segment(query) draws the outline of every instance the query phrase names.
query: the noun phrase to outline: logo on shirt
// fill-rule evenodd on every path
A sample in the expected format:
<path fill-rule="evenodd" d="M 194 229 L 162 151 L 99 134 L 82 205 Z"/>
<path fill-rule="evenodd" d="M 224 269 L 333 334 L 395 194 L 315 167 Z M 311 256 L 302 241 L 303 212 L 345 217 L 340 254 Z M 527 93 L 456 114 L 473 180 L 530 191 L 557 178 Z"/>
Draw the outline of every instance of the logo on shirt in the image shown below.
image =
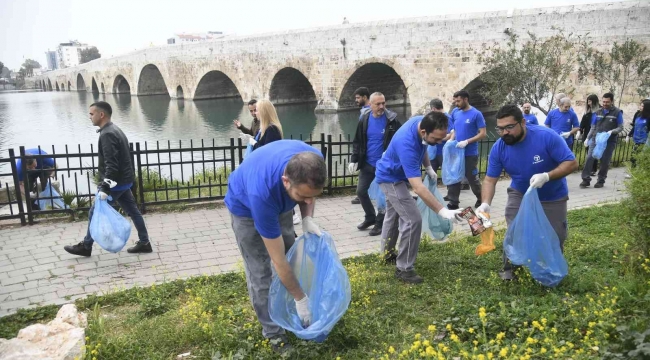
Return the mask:
<path fill-rule="evenodd" d="M 382 129 L 381 134 L 384 134 L 385 133 L 385 129 Z"/>
<path fill-rule="evenodd" d="M 567 118 L 567 121 L 565 122 L 570 123 L 571 122 L 571 118 Z"/>
<path fill-rule="evenodd" d="M 471 120 L 470 119 L 466 119 L 465 123 L 468 124 L 472 123 L 471 122 Z"/>
<path fill-rule="evenodd" d="M 533 161 L 534 159 L 533 164 L 537 164 L 543 162 L 544 160 L 538 155 L 534 155 L 533 159 Z"/>

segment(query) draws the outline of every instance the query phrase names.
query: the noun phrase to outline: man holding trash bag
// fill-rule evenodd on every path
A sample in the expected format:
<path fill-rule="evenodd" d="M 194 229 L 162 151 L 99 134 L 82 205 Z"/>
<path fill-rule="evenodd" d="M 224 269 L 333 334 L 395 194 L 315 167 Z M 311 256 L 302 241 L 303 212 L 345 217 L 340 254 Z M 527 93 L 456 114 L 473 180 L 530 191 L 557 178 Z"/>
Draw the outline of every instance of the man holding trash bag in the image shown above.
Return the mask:
<path fill-rule="evenodd" d="M 513 179 L 507 191 L 508 195 L 505 212 L 506 221 L 508 225 L 516 218 L 523 196 L 529 187 L 537 188 L 544 212 L 559 238 L 561 249 L 567 236 L 567 211 L 568 189 L 565 177 L 577 169 L 578 164 L 566 141 L 553 130 L 542 126 L 527 126 L 520 109 L 515 105 L 504 105 L 497 113 L 497 132 L 501 137 L 494 145 L 489 156 L 487 173 L 482 186 L 482 204 L 477 208 L 477 212 L 489 213 L 498 179 L 504 169 Z M 504 280 L 514 280 L 513 266 L 508 260 L 504 251 L 504 268 L 498 275 Z"/>
<path fill-rule="evenodd" d="M 135 177 L 133 171 L 132 158 L 128 139 L 119 127 L 111 122 L 112 108 L 107 102 L 100 101 L 91 104 L 89 114 L 93 125 L 99 127 L 98 154 L 98 169 L 100 177 L 103 181 L 99 186 L 98 198 L 94 201 L 106 201 L 109 196 L 120 205 L 125 212 L 130 216 L 138 232 L 139 241 L 133 247 L 126 249 L 130 253 L 151 253 L 152 249 L 146 226 L 131 190 Z M 89 213 L 89 229 L 83 241 L 75 245 L 68 245 L 63 248 L 70 254 L 82 256 L 91 256 L 94 241 L 90 233 L 90 226 L 93 214 L 93 206 Z"/>
<path fill-rule="evenodd" d="M 427 175 L 434 184 L 438 179 L 431 166 L 427 153 L 427 147 L 439 143 L 447 136 L 448 120 L 446 114 L 439 112 L 431 112 L 423 116 L 413 117 L 399 128 L 376 167 L 376 180 L 386 198 L 387 206 L 382 235 L 382 249 L 387 263 L 396 262 L 395 276 L 402 281 L 414 284 L 420 283 L 424 280 L 415 272 L 414 267 L 421 237 L 422 218 L 415 199 L 411 195 L 407 186 L 407 180 L 416 195 L 430 208 L 443 218 L 452 220 L 461 211 L 448 209 L 441 204 L 423 183 L 421 175 L 421 164 L 425 167 Z M 401 238 L 399 253 L 395 252 L 398 234 Z"/>
<path fill-rule="evenodd" d="M 320 230 L 312 218 L 314 212 L 315 198 L 321 194 L 327 179 L 327 171 L 323 156 L 319 151 L 301 141 L 293 140 L 279 140 L 258 149 L 230 175 L 225 203 L 231 215 L 231 224 L 243 259 L 249 295 L 254 309 L 263 329 L 263 336 L 271 340 L 272 347 L 279 352 L 283 352 L 289 344 L 284 330 L 271 320 L 268 307 L 269 291 L 272 280 L 271 263 L 280 280 L 295 301 L 297 312 L 304 327 L 308 327 L 311 321 L 309 299 L 299 284 L 285 255 L 294 243 L 294 225 L 292 219 L 292 210 L 298 202 L 302 217 L 303 232 L 321 235 Z M 286 347 L 279 347 L 283 343 Z"/>

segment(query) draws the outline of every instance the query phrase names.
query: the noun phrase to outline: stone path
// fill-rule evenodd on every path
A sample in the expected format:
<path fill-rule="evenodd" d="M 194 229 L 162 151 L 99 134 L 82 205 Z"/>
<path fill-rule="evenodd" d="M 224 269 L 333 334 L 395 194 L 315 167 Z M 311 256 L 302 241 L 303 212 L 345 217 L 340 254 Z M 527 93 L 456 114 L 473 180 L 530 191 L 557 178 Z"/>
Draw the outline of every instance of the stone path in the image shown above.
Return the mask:
<path fill-rule="evenodd" d="M 64 304 L 93 293 L 104 293 L 121 289 L 205 274 L 217 274 L 237 269 L 241 260 L 231 227 L 228 211 L 224 209 L 188 211 L 181 213 L 157 214 L 146 215 L 145 219 L 154 247 L 154 253 L 139 255 L 129 254 L 124 250 L 117 254 L 108 253 L 95 245 L 92 257 L 84 258 L 71 255 L 63 250 L 64 245 L 78 243 L 86 233 L 87 222 L 59 223 L 0 229 L 0 316 L 13 313 L 19 309 L 51 304 Z M 355 225 L 363 219 L 363 211 L 359 205 L 351 205 L 352 195 L 318 199 L 315 219 L 319 225 L 333 235 L 340 256 L 347 257 L 379 251 L 380 237 L 367 237 L 367 231 L 358 231 Z M 624 168 L 611 169 L 606 187 L 599 189 L 579 189 L 580 174 L 572 174 L 568 179 L 570 191 L 569 209 L 574 209 L 602 203 L 618 201 L 624 197 Z M 493 220 L 498 224 L 505 222 L 503 217 L 508 181 L 499 181 L 492 209 Z M 472 206 L 476 200 L 470 191 L 462 191 L 461 206 Z M 456 227 L 456 232 L 468 232 L 467 225 Z M 138 239 L 134 227 L 130 241 Z M 300 225 L 295 228 L 300 233 Z"/>

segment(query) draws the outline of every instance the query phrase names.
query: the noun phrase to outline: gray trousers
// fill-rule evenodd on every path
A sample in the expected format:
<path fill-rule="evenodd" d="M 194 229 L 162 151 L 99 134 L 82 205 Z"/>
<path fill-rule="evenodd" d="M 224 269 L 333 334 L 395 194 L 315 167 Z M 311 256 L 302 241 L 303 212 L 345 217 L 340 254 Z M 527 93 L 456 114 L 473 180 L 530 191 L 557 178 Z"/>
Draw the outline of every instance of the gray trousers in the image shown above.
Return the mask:
<path fill-rule="evenodd" d="M 239 248 L 243 258 L 248 291 L 254 310 L 263 329 L 263 337 L 269 338 L 286 332 L 271 320 L 268 309 L 268 296 L 273 274 L 271 260 L 262 238 L 255 228 L 253 218 L 241 217 L 231 214 L 231 223 L 236 239 Z M 292 210 L 279 215 L 285 249 L 285 254 L 295 242 Z"/>
<path fill-rule="evenodd" d="M 478 170 L 477 166 L 478 162 L 478 156 L 465 156 L 465 177 L 467 180 L 474 195 L 480 200 L 481 198 L 481 185 L 478 174 Z M 449 202 L 453 205 L 457 205 L 460 203 L 459 198 L 461 190 L 461 183 L 457 183 L 448 186 L 448 194 Z"/>
<path fill-rule="evenodd" d="M 600 160 L 600 168 L 598 172 L 598 183 L 605 183 L 607 176 L 610 164 L 616 145 L 616 141 L 611 141 L 607 143 L 607 146 Z M 591 173 L 593 166 L 594 161 L 598 161 L 592 156 L 595 146 L 595 138 L 593 142 L 589 147 L 586 163 L 585 164 L 581 176 L 583 180 L 591 182 Z"/>
<path fill-rule="evenodd" d="M 567 208 L 568 196 L 558 200 L 541 202 L 543 210 L 560 241 L 560 246 L 563 252 L 563 246 L 568 234 Z M 507 226 L 509 226 L 515 218 L 519 210 L 524 194 L 510 187 L 507 190 L 508 197 L 505 211 L 505 215 Z M 513 270 L 514 266 L 509 261 L 504 251 L 503 255 L 504 271 Z"/>
<path fill-rule="evenodd" d="M 365 163 L 359 171 L 358 182 L 356 193 L 360 201 L 360 203 L 365 213 L 365 219 L 374 222 L 376 219 L 376 214 L 375 209 L 369 196 L 368 191 L 371 184 L 375 177 L 375 168 L 369 164 Z"/>
<path fill-rule="evenodd" d="M 386 198 L 387 207 L 382 230 L 382 253 L 391 252 L 395 252 L 398 236 L 401 238 L 399 249 L 397 256 L 397 269 L 403 271 L 413 270 L 421 238 L 422 224 L 422 217 L 415 201 L 411 195 L 406 185 L 406 182 L 401 181 L 396 183 L 384 183 L 379 185 Z"/>

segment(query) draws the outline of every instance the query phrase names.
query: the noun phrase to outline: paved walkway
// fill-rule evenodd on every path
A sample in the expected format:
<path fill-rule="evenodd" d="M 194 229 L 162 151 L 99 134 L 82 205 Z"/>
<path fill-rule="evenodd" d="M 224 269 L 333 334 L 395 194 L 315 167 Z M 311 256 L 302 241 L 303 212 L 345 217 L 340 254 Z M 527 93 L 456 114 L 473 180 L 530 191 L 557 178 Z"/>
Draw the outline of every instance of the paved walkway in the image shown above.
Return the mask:
<path fill-rule="evenodd" d="M 237 269 L 240 257 L 230 225 L 229 213 L 223 209 L 189 211 L 181 213 L 157 214 L 146 215 L 145 219 L 154 247 L 154 254 L 131 255 L 124 250 L 117 254 L 108 253 L 95 245 L 92 257 L 82 258 L 68 254 L 63 249 L 64 245 L 78 243 L 86 233 L 87 222 L 44 224 L 4 229 L 0 230 L 0 316 L 14 313 L 17 309 L 52 304 L 63 304 L 93 293 L 104 293 L 125 288 L 205 274 L 217 274 Z M 380 237 L 367 237 L 367 231 L 357 231 L 356 224 L 364 218 L 360 205 L 350 205 L 351 196 L 318 199 L 315 221 L 334 236 L 339 253 L 343 258 L 378 251 Z M 623 190 L 624 168 L 611 169 L 608 182 L 603 189 L 579 189 L 580 176 L 573 173 L 568 179 L 570 191 L 569 209 L 573 209 L 608 202 L 618 201 L 625 196 Z M 492 208 L 493 220 L 502 224 L 508 181 L 499 181 Z M 461 206 L 471 206 L 476 201 L 470 191 L 462 191 Z M 467 225 L 457 227 L 455 231 L 468 232 Z M 134 227 L 130 241 L 138 239 Z"/>

